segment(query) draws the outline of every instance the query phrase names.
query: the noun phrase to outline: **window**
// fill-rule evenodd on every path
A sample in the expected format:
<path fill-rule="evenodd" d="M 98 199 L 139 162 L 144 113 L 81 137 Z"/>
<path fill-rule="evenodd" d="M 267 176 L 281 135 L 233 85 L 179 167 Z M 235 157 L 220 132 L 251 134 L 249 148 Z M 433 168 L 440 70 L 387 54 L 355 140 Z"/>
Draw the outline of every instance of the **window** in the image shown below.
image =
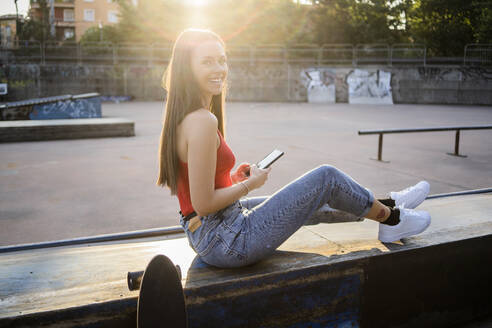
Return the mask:
<path fill-rule="evenodd" d="M 108 14 L 108 21 L 111 23 L 117 23 L 118 21 L 118 12 L 116 11 L 109 11 Z"/>
<path fill-rule="evenodd" d="M 10 44 L 12 40 L 11 39 L 11 35 L 12 33 L 11 28 L 10 26 L 6 26 L 5 29 L 5 33 L 6 37 L 5 39 L 7 44 Z"/>
<path fill-rule="evenodd" d="M 135 7 L 138 6 L 138 0 L 132 0 L 132 3 Z"/>
<path fill-rule="evenodd" d="M 84 2 L 94 2 L 94 0 L 84 0 Z"/>
<path fill-rule="evenodd" d="M 74 29 L 70 28 L 65 28 L 64 31 L 64 38 L 67 39 L 72 39 L 74 36 Z"/>
<path fill-rule="evenodd" d="M 93 9 L 84 9 L 84 21 L 95 21 L 95 10 Z"/>
<path fill-rule="evenodd" d="M 74 10 L 72 9 L 64 9 L 63 12 L 63 20 L 67 22 L 73 22 L 75 20 L 74 17 Z"/>

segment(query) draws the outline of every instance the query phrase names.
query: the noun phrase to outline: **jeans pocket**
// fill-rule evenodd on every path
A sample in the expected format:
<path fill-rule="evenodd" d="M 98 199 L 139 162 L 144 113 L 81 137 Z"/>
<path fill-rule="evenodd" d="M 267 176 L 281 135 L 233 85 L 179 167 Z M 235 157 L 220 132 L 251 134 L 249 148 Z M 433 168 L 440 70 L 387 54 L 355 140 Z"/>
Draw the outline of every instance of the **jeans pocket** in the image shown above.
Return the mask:
<path fill-rule="evenodd" d="M 236 218 L 232 220 L 225 220 L 218 226 L 217 230 L 217 234 L 220 238 L 222 242 L 222 247 L 225 254 L 240 259 L 245 259 L 247 252 L 246 235 L 244 227 L 243 228 L 244 219 L 241 215 Z"/>
<path fill-rule="evenodd" d="M 208 264 L 216 267 L 225 268 L 231 268 L 240 267 L 248 264 L 247 257 L 234 246 L 232 247 L 225 242 L 220 235 L 216 235 L 210 246 L 205 249 L 200 256 L 204 262 Z M 243 236 L 240 238 L 244 238 L 244 234 L 240 234 Z"/>

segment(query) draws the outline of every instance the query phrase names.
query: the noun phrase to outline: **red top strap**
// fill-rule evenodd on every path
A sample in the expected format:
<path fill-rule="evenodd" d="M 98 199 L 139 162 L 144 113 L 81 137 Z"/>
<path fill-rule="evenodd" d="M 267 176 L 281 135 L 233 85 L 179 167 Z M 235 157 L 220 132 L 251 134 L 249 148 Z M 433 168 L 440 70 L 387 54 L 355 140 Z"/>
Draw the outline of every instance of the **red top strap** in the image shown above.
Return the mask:
<path fill-rule="evenodd" d="M 218 129 L 218 133 L 220 140 L 220 145 L 217 151 L 217 158 L 215 180 L 215 189 L 225 188 L 231 186 L 232 184 L 230 173 L 235 164 L 235 156 Z M 185 216 L 193 212 L 194 210 L 191 203 L 191 199 L 189 187 L 188 167 L 186 163 L 179 160 L 179 169 L 177 185 L 177 194 L 180 206 L 181 213 Z"/>

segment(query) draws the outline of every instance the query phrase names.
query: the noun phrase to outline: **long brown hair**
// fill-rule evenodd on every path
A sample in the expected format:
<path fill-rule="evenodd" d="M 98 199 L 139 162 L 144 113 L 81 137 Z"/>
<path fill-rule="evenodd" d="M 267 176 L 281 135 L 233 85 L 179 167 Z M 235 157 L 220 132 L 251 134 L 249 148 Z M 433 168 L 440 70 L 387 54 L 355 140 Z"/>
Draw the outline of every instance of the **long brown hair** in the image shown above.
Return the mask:
<path fill-rule="evenodd" d="M 158 155 L 159 163 L 159 171 L 157 185 L 162 187 L 167 186 L 170 188 L 172 196 L 177 193 L 177 179 L 179 172 L 179 160 L 176 147 L 177 143 L 177 127 L 187 114 L 203 107 L 201 93 L 200 89 L 191 69 L 191 54 L 193 49 L 198 45 L 206 41 L 219 41 L 225 49 L 225 45 L 222 39 L 218 35 L 211 31 L 198 29 L 186 29 L 178 37 L 174 45 L 170 61 L 162 80 L 163 87 L 167 90 L 167 99 L 165 109 L 165 116 L 163 126 L 161 133 Z M 213 96 L 210 110 L 217 117 L 219 130 L 224 137 L 225 135 L 225 101 L 226 85 L 225 83 L 221 94 Z"/>

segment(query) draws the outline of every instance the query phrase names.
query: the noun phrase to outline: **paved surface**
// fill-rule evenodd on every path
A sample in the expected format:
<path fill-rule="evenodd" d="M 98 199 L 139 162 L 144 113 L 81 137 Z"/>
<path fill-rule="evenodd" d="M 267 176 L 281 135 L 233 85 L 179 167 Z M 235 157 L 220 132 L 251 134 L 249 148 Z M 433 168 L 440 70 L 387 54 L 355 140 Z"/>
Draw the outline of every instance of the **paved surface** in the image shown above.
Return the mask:
<path fill-rule="evenodd" d="M 245 161 L 256 162 L 274 148 L 285 150 L 285 156 L 274 165 L 270 178 L 263 188 L 253 191 L 252 195 L 270 194 L 306 171 L 324 163 L 335 165 L 375 192 L 376 196 L 383 197 L 388 191 L 401 189 L 422 179 L 431 182 L 431 193 L 438 193 L 492 187 L 492 130 L 461 132 L 460 152 L 469 158 L 452 157 L 445 153 L 454 151 L 454 132 L 389 135 L 384 138 L 383 158 L 391 163 L 382 163 L 369 159 L 377 156 L 377 136 L 358 136 L 357 131 L 363 129 L 428 127 L 435 126 L 492 124 L 492 107 L 403 105 L 385 106 L 336 104 L 328 105 L 273 103 L 229 103 L 228 109 L 227 141 L 236 154 L 237 164 Z M 160 134 L 163 104 L 156 102 L 135 102 L 120 104 L 103 104 L 103 116 L 128 118 L 135 121 L 135 137 L 127 138 L 71 140 L 0 144 L 0 245 L 7 245 L 54 240 L 134 230 L 177 225 L 178 201 L 167 190 L 155 186 L 157 170 L 157 148 Z"/>

